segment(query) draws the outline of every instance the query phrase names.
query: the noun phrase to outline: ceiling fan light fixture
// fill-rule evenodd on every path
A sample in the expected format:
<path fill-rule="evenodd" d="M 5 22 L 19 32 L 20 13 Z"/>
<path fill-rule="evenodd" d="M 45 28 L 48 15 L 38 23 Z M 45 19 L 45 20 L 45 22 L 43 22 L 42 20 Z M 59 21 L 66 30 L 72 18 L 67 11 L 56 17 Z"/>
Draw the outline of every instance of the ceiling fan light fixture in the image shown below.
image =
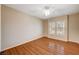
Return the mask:
<path fill-rule="evenodd" d="M 45 16 L 48 16 L 50 13 L 50 7 L 49 6 L 45 6 L 44 8 L 44 12 Z"/>
<path fill-rule="evenodd" d="M 50 10 L 46 10 L 44 11 L 45 15 L 46 16 L 50 15 Z"/>

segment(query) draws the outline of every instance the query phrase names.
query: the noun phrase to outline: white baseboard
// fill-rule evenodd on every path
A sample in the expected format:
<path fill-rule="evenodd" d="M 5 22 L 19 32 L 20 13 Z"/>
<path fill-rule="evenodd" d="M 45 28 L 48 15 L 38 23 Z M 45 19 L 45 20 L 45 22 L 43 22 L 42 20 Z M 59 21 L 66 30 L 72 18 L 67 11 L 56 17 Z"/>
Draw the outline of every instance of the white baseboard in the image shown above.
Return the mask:
<path fill-rule="evenodd" d="M 43 35 L 38 35 L 40 36 L 37 36 L 24 42 L 22 42 L 14 46 L 8 47 L 0 51 L 4 51 L 11 48 L 24 44 L 34 40 L 36 40 L 43 37 Z"/>
<path fill-rule="evenodd" d="M 58 38 L 50 35 L 43 35 L 46 37 L 53 39 L 55 39 L 63 41 L 67 41 L 67 39 Z"/>
<path fill-rule="evenodd" d="M 70 41 L 68 42 L 73 42 L 79 44 L 79 41 L 68 40 Z"/>
<path fill-rule="evenodd" d="M 41 35 L 37 36 L 31 39 L 24 42 L 22 42 L 14 46 L 6 48 L 0 51 L 3 51 L 14 47 L 27 43 L 31 41 L 36 40 L 43 37 L 48 37 L 48 38 L 60 40 L 60 39 L 58 39 L 48 35 Z M 70 41 L 70 42 L 74 42 L 79 44 L 79 42 L 74 41 Z M 61 42 L 62 41 L 66 41 L 67 42 L 66 38 L 65 40 L 61 39 Z"/>
<path fill-rule="evenodd" d="M 50 35 L 42 35 L 45 37 L 52 38 L 50 39 L 55 39 L 63 41 L 68 42 L 67 40 L 68 39 L 59 39 Z M 69 42 L 71 42 L 79 44 L 79 41 L 77 41 L 69 40 Z"/>

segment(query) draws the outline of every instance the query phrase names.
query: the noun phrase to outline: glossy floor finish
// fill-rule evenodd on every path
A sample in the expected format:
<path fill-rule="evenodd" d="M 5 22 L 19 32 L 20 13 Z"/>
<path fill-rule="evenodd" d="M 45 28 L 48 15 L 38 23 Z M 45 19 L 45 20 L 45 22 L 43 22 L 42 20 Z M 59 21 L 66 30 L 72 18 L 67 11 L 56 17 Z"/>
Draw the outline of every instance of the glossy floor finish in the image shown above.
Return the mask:
<path fill-rule="evenodd" d="M 39 39 L 38 39 L 25 44 L 12 48 L 5 51 L 1 52 L 2 55 L 79 55 L 79 44 L 74 43 L 70 42 L 65 42 L 57 40 L 44 37 Z"/>

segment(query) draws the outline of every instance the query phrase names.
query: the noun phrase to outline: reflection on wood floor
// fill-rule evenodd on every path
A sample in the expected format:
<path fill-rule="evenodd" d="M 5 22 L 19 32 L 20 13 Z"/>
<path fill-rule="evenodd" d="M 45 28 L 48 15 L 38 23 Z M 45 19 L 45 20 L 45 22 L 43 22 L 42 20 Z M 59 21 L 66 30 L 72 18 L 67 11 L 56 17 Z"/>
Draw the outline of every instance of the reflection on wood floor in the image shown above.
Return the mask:
<path fill-rule="evenodd" d="M 74 43 L 70 42 L 65 42 L 57 40 L 44 37 L 39 39 L 38 39 L 25 44 L 12 48 L 5 51 L 1 52 L 2 55 L 79 55 L 79 44 Z"/>

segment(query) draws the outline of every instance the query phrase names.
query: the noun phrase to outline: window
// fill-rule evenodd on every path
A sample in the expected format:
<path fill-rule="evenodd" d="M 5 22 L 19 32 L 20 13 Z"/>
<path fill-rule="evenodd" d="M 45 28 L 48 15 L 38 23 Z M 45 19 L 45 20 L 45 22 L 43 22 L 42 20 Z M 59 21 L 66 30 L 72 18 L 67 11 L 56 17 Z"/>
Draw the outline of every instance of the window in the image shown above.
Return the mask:
<path fill-rule="evenodd" d="M 50 22 L 49 25 L 49 34 L 55 35 L 55 22 Z"/>
<path fill-rule="evenodd" d="M 56 28 L 56 32 L 57 36 L 58 36 L 62 37 L 64 34 L 64 22 L 62 21 L 57 21 L 56 24 L 57 25 Z"/>
<path fill-rule="evenodd" d="M 62 20 L 58 21 L 49 21 L 49 34 L 61 37 L 65 36 L 64 35 L 64 21 L 60 21 Z"/>

